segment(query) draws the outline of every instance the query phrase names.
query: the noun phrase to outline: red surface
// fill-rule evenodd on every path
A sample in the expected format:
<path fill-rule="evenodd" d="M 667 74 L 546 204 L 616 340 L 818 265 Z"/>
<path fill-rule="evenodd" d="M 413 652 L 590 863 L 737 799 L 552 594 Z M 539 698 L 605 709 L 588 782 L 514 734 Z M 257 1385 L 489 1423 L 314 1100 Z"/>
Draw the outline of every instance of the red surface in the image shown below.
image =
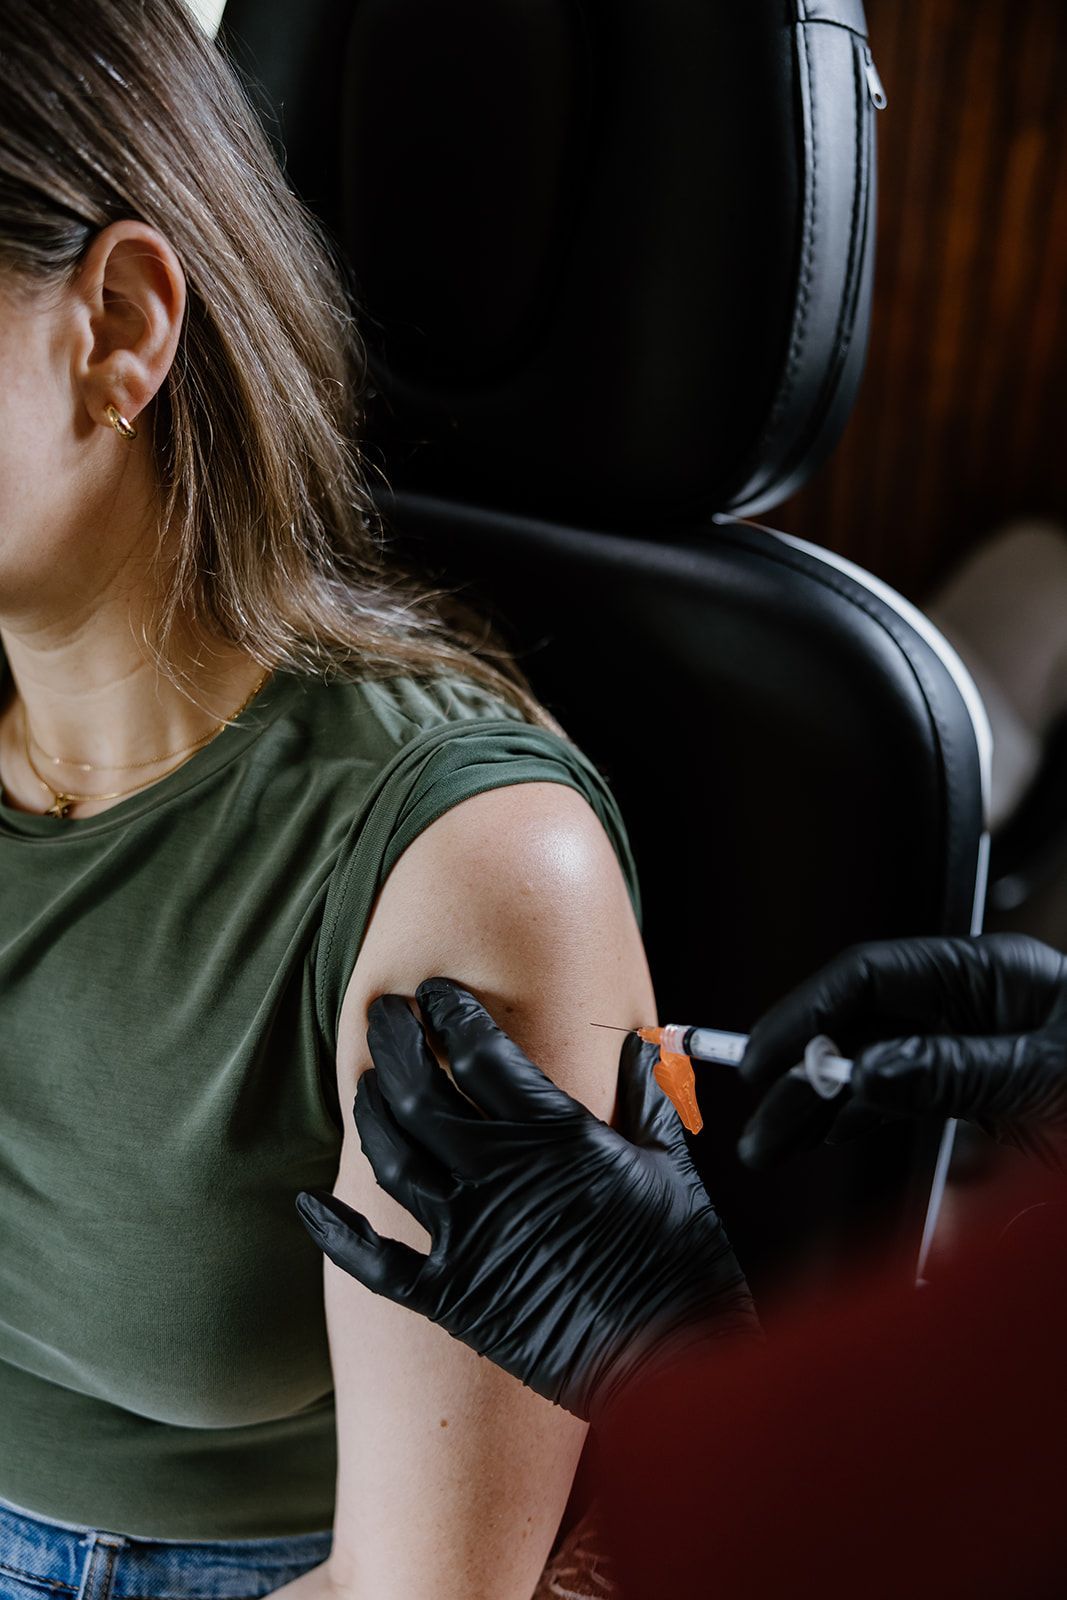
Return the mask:
<path fill-rule="evenodd" d="M 623 1401 L 600 1432 L 596 1457 L 611 1546 L 627 1600 L 754 1600 L 771 1595 L 900 1599 L 1067 1596 L 1067 1187 L 1045 1183 L 1018 1196 L 1018 1208 L 1032 1206 L 1002 1237 L 1003 1210 L 993 1225 L 979 1221 L 949 1276 L 936 1286 L 912 1292 L 904 1269 L 862 1289 L 833 1309 L 801 1315 L 760 1349 L 706 1354 Z"/>

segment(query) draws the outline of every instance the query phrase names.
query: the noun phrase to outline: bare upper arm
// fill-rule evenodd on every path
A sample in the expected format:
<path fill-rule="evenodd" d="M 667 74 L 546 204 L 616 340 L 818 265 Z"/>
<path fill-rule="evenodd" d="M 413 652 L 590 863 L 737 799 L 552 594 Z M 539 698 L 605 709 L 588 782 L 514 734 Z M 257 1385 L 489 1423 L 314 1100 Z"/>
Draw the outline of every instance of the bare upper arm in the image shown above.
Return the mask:
<path fill-rule="evenodd" d="M 437 973 L 468 986 L 548 1074 L 605 1120 L 613 1113 L 619 1036 L 591 1028 L 593 1020 L 631 1026 L 655 1016 L 649 975 L 626 887 L 611 844 L 586 800 L 559 783 L 531 783 L 486 792 L 454 807 L 416 839 L 397 863 L 378 900 L 342 1008 L 337 1063 L 339 1098 L 347 1129 L 335 1191 L 383 1233 L 425 1250 L 429 1237 L 400 1205 L 378 1188 L 350 1116 L 355 1084 L 370 1062 L 366 1046 L 366 1006 L 381 992 L 412 994 L 419 980 Z M 340 1572 L 355 1575 L 351 1593 L 386 1600 L 419 1591 L 449 1600 L 528 1600 L 562 1514 L 586 1428 L 416 1315 L 373 1295 L 325 1261 L 327 1314 L 338 1406 L 339 1477 L 334 1559 Z"/>
<path fill-rule="evenodd" d="M 419 980 L 434 974 L 452 977 L 476 993 L 501 1024 L 536 1058 L 560 1083 L 602 1116 L 610 1109 L 619 1042 L 586 1026 L 593 1021 L 629 1023 L 652 1015 L 650 979 L 631 904 L 615 853 L 591 806 L 574 789 L 555 783 L 529 783 L 485 792 L 453 808 L 415 840 L 397 863 L 376 905 L 345 998 L 339 1032 L 337 1071 L 341 1106 L 349 1109 L 359 1073 L 370 1063 L 366 1050 L 366 1007 L 383 991 L 412 995 Z M 625 1014 L 601 1015 L 616 992 Z"/>

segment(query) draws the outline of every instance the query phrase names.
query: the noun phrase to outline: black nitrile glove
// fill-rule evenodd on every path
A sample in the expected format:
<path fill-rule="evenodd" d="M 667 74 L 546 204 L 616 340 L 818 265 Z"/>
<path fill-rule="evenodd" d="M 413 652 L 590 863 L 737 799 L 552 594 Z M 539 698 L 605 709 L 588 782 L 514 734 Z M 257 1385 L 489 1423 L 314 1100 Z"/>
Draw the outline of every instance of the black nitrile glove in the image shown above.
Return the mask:
<path fill-rule="evenodd" d="M 455 1086 L 436 1061 L 406 1001 L 387 995 L 369 1007 L 368 1043 L 375 1066 L 360 1078 L 353 1109 L 360 1139 L 381 1187 L 414 1215 L 433 1238 L 429 1256 L 378 1235 L 363 1216 L 332 1196 L 301 1193 L 296 1204 L 310 1231 L 330 1259 L 372 1290 L 418 1311 L 537 1392 L 587 1420 L 599 1413 L 636 1374 L 727 1333 L 759 1334 L 751 1297 L 718 1217 L 691 1162 L 677 1114 L 651 1075 L 657 1052 L 630 1034 L 622 1048 L 617 1132 L 543 1075 L 469 993 L 445 979 L 430 979 L 417 989 L 418 1004 L 448 1053 Z"/>
<path fill-rule="evenodd" d="M 1014 1144 L 1061 1168 L 1067 1151 L 1067 959 L 1049 947 L 1024 935 L 996 934 L 971 938 L 922 938 L 861 945 L 845 952 L 772 1009 L 754 1028 L 741 1065 L 742 1075 L 764 1099 L 742 1135 L 739 1153 L 751 1166 L 765 1166 L 828 1135 L 835 1143 L 876 1123 L 902 1116 L 946 1116 L 974 1122 L 1001 1142 Z M 855 1062 L 850 1087 L 834 1100 L 820 1100 L 803 1080 L 783 1077 L 800 1059 L 809 1038 L 826 1033 Z"/>

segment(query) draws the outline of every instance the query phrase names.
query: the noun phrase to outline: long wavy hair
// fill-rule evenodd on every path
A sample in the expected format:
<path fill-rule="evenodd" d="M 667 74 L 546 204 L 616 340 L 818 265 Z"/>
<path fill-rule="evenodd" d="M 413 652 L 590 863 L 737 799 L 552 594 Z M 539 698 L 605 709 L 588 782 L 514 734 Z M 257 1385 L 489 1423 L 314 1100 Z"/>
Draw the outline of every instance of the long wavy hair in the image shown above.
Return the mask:
<path fill-rule="evenodd" d="M 325 676 L 461 673 L 517 707 L 532 721 L 555 727 L 508 656 L 470 616 L 393 567 L 384 554 L 383 529 L 367 486 L 359 439 L 366 358 L 341 271 L 318 225 L 290 190 L 252 107 L 223 53 L 177 0 L 0 0 L 0 270 L 29 285 L 59 286 L 71 280 L 94 233 L 115 220 L 133 218 L 157 228 L 174 247 L 187 277 L 187 310 L 176 360 L 153 405 L 153 446 L 159 481 L 159 608 L 146 643 L 169 678 L 184 687 L 168 649 L 178 624 L 240 646 L 265 667 Z"/>

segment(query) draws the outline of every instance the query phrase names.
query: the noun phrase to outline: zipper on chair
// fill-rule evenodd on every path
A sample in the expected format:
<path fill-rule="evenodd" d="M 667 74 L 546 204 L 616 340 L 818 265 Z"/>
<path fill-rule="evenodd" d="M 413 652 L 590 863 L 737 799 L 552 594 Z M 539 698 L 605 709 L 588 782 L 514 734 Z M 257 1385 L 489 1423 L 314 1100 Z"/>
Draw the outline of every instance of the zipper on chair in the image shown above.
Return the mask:
<path fill-rule="evenodd" d="M 874 61 L 870 45 L 864 43 L 863 50 L 864 70 L 870 99 L 876 110 L 883 110 L 887 104 L 887 98 L 883 84 Z"/>

